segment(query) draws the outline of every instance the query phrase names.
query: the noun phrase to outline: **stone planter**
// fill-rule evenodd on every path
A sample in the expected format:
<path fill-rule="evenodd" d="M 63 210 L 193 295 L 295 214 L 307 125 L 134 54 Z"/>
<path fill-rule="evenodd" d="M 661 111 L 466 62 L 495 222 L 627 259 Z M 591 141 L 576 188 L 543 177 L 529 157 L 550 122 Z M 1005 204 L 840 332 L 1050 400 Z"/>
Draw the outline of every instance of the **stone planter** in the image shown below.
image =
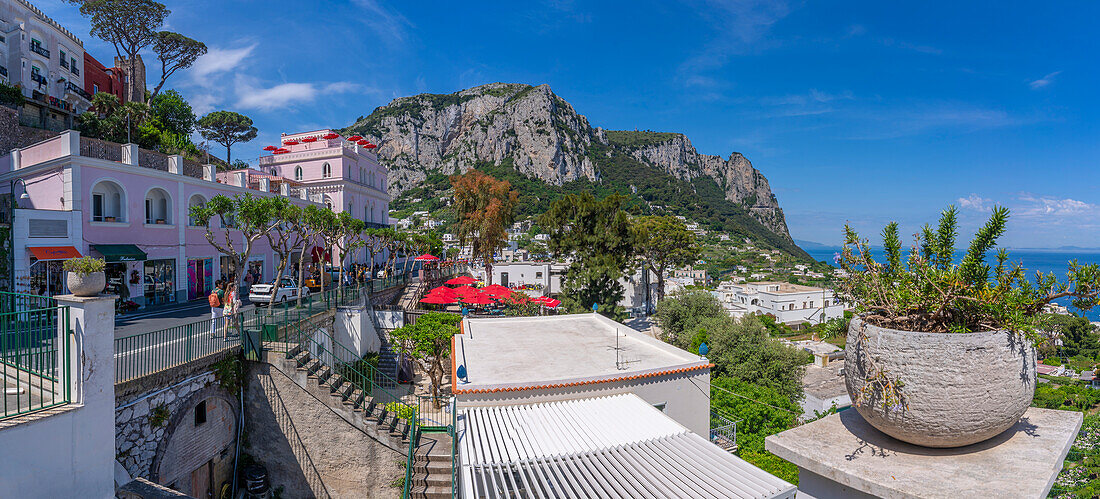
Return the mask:
<path fill-rule="evenodd" d="M 850 324 L 847 338 L 845 364 L 846 387 L 855 408 L 867 422 L 882 432 L 905 442 L 928 447 L 959 447 L 984 441 L 1005 431 L 1018 421 L 1032 401 L 1036 382 L 1036 352 L 1030 341 L 1007 331 L 992 331 L 961 334 L 913 332 L 881 328 L 854 318 Z M 869 389 L 867 396 L 859 397 L 874 370 L 872 364 L 882 370 L 889 379 L 902 382 L 900 393 L 906 408 L 884 408 L 881 390 Z"/>
<path fill-rule="evenodd" d="M 75 272 L 67 272 L 66 282 L 70 292 L 77 296 L 86 297 L 90 297 L 97 296 L 106 286 L 105 272 L 96 272 L 88 274 L 79 274 Z"/>

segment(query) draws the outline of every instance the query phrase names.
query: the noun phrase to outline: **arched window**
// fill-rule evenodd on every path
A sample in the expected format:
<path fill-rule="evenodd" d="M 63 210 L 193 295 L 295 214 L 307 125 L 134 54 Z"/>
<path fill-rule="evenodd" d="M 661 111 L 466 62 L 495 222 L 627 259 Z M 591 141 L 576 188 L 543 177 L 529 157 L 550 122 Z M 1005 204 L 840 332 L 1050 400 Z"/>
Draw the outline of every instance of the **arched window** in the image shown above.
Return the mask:
<path fill-rule="evenodd" d="M 145 224 L 172 224 L 170 207 L 171 203 L 171 199 L 167 191 L 159 188 L 153 188 L 146 194 L 145 203 Z"/>
<path fill-rule="evenodd" d="M 294 178 L 294 180 L 299 181 L 303 180 L 303 170 L 301 166 L 297 166 L 295 169 Z"/>
<path fill-rule="evenodd" d="M 199 194 L 194 194 L 189 200 L 188 209 L 188 213 L 190 213 L 191 208 L 204 205 L 207 201 L 203 196 Z M 193 226 L 198 226 L 197 222 L 195 218 L 189 216 L 189 221 L 188 225 Z"/>
<path fill-rule="evenodd" d="M 331 199 L 327 196 L 325 196 L 323 202 L 327 210 L 332 211 L 334 205 Z"/>
<path fill-rule="evenodd" d="M 362 183 L 366 183 L 365 177 L 366 179 L 365 171 L 362 167 L 359 170 L 359 182 Z"/>
<path fill-rule="evenodd" d="M 330 178 L 332 175 L 331 166 L 328 162 L 324 163 L 322 168 L 323 172 L 322 171 L 323 178 Z"/>
<path fill-rule="evenodd" d="M 92 221 L 102 222 L 109 221 L 125 222 L 127 217 L 124 208 L 126 205 L 125 193 L 119 184 L 108 180 L 104 180 L 96 183 L 92 190 Z"/>
<path fill-rule="evenodd" d="M 367 221 L 373 222 L 373 220 L 370 206 L 365 205 L 364 208 L 364 220 Z"/>

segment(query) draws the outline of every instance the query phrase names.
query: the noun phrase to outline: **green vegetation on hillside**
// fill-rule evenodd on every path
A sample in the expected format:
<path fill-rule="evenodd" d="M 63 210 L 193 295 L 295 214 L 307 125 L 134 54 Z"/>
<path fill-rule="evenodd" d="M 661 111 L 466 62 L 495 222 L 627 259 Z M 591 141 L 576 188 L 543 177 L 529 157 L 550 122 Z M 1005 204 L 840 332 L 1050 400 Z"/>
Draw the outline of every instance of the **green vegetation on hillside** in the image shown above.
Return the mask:
<path fill-rule="evenodd" d="M 678 133 L 646 131 L 604 131 L 610 145 L 633 149 L 662 144 L 682 135 Z"/>

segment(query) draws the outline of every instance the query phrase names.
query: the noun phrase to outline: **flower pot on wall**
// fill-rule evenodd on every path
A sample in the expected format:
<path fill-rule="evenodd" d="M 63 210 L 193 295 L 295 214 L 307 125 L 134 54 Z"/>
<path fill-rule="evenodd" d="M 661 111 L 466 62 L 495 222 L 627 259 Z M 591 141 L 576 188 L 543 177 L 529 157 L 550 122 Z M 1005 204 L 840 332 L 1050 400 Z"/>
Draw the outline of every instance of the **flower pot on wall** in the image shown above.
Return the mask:
<path fill-rule="evenodd" d="M 1033 345 L 1021 336 L 1007 331 L 989 331 L 970 333 L 931 333 L 894 330 L 875 326 L 854 317 L 850 323 L 846 345 L 845 372 L 846 387 L 856 410 L 875 428 L 899 440 L 926 447 L 959 447 L 984 441 L 1001 433 L 1016 424 L 1032 402 L 1036 380 L 1036 354 Z M 881 380 L 898 384 L 897 400 L 888 399 L 889 389 L 882 388 Z"/>
<path fill-rule="evenodd" d="M 106 280 L 104 272 L 95 272 L 87 274 L 81 274 L 74 272 L 67 272 L 66 282 L 70 292 L 77 296 L 84 297 L 88 297 L 97 296 L 105 288 Z"/>
<path fill-rule="evenodd" d="M 104 221 L 109 222 L 114 222 L 116 221 L 116 217 L 110 216 L 106 216 L 108 217 L 104 217 Z"/>

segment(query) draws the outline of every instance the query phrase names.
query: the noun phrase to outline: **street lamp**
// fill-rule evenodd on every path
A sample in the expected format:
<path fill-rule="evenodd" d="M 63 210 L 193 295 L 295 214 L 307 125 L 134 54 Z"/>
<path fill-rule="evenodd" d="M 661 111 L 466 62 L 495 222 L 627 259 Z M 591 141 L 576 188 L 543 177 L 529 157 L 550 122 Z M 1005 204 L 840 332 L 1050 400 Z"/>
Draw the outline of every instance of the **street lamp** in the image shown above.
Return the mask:
<path fill-rule="evenodd" d="M 10 190 L 13 196 L 14 196 L 15 185 L 20 182 L 23 182 L 24 191 L 22 195 L 20 195 L 19 200 L 28 200 L 30 199 L 29 195 L 27 191 L 27 184 L 24 178 L 16 178 L 11 181 Z M 17 203 L 15 203 L 15 207 L 19 207 Z"/>

